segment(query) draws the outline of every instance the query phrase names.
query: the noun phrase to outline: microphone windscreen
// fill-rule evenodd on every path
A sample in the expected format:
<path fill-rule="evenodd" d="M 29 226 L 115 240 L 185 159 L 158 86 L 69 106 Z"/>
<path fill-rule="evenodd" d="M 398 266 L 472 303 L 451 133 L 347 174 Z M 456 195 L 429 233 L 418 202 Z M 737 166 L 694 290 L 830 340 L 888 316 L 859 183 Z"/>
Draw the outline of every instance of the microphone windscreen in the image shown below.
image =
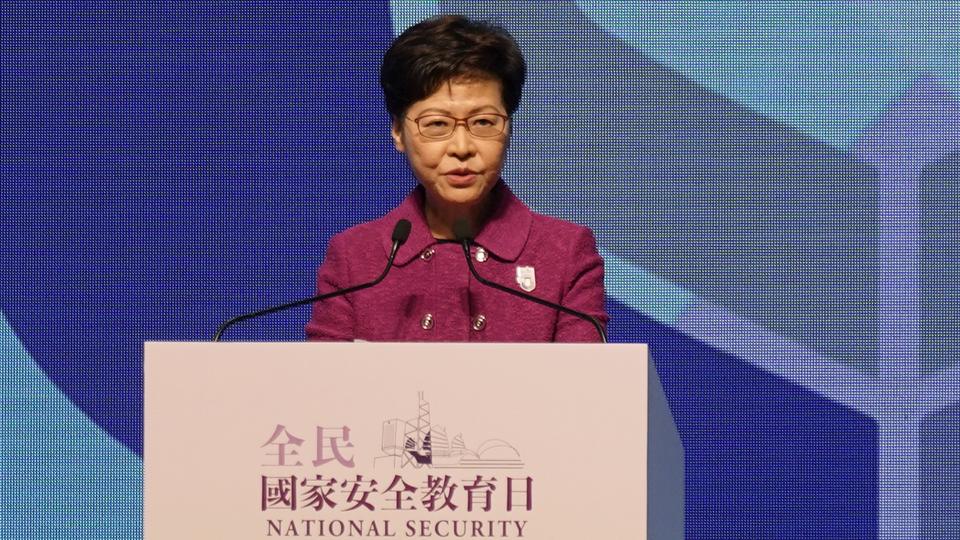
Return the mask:
<path fill-rule="evenodd" d="M 398 243 L 398 245 L 403 245 L 407 240 L 410 234 L 412 225 L 410 221 L 406 219 L 400 219 L 395 226 L 392 235 L 392 241 Z"/>
<path fill-rule="evenodd" d="M 455 220 L 453 227 L 453 231 L 456 239 L 460 242 L 473 239 L 473 234 L 470 226 L 467 220 L 463 218 Z"/>

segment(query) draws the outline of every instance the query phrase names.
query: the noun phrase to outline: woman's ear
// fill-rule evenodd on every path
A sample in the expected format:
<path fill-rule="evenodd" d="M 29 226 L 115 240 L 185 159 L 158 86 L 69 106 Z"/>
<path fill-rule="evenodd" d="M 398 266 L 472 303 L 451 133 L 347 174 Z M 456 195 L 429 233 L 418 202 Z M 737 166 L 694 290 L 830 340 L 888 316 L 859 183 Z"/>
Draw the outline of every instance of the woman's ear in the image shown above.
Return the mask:
<path fill-rule="evenodd" d="M 400 153 L 405 153 L 405 146 L 403 141 L 402 118 L 393 118 L 391 124 L 391 136 L 394 142 L 395 147 Z"/>
<path fill-rule="evenodd" d="M 510 147 L 510 141 L 512 138 L 513 125 L 513 121 L 512 116 L 508 123 L 505 131 L 505 135 L 506 135 L 504 144 L 505 148 L 505 153 Z"/>

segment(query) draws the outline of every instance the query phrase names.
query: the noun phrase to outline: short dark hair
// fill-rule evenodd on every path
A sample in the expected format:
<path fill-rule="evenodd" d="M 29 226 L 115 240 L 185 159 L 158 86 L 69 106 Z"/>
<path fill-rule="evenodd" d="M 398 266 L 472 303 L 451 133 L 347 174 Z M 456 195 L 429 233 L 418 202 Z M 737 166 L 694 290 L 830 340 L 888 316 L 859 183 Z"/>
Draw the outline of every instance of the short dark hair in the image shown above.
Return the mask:
<path fill-rule="evenodd" d="M 385 54 L 381 68 L 380 80 L 387 109 L 394 120 L 403 116 L 410 105 L 431 95 L 445 82 L 462 78 L 491 79 L 501 82 L 503 102 L 511 116 L 519 105 L 522 88 L 526 74 L 526 64 L 517 43 L 506 30 L 498 26 L 456 15 L 442 15 L 427 19 L 409 28 L 396 38 Z"/>

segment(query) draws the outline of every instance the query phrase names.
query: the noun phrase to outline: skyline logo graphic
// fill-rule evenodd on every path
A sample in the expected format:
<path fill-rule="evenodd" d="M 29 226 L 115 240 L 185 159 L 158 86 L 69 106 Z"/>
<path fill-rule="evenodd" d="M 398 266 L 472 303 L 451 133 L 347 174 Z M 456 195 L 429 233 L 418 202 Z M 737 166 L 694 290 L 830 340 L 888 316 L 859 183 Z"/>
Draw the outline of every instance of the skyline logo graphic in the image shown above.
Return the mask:
<path fill-rule="evenodd" d="M 451 438 L 446 427 L 432 423 L 430 402 L 425 399 L 424 392 L 420 391 L 418 395 L 418 415 L 408 419 L 394 418 L 385 420 L 382 426 L 381 447 L 382 455 L 375 457 L 375 466 L 388 465 L 396 469 L 425 467 L 434 469 L 521 469 L 524 464 L 516 448 L 508 442 L 498 439 L 488 439 L 472 449 L 467 446 L 463 434 L 459 432 Z"/>

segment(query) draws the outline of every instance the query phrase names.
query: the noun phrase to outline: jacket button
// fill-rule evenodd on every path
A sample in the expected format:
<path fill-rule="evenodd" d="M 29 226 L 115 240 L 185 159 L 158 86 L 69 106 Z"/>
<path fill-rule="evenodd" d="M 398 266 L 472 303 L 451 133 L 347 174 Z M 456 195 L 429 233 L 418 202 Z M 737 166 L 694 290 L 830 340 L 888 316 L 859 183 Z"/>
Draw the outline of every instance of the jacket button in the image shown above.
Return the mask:
<path fill-rule="evenodd" d="M 472 323 L 472 329 L 475 331 L 482 331 L 485 327 L 486 323 L 486 319 L 485 315 L 481 314 L 474 317 Z"/>
<path fill-rule="evenodd" d="M 428 313 L 421 318 L 420 324 L 421 328 L 425 330 L 431 330 L 434 324 L 434 320 L 432 314 Z"/>
<path fill-rule="evenodd" d="M 478 247 L 475 254 L 475 258 L 477 261 L 482 263 L 488 259 L 488 254 L 484 248 Z"/>
<path fill-rule="evenodd" d="M 434 256 L 435 252 L 434 248 L 432 247 L 428 247 L 421 252 L 420 257 L 423 261 L 428 261 Z"/>

